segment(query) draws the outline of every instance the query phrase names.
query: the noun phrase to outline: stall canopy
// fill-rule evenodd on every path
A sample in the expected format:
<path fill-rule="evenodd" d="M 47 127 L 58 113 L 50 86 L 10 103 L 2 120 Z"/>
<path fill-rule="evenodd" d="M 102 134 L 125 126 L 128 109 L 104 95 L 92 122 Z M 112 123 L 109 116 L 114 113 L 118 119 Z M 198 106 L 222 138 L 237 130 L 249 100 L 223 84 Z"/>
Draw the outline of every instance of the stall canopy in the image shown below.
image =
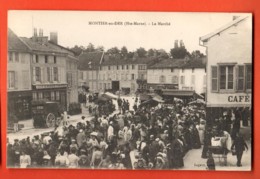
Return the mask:
<path fill-rule="evenodd" d="M 112 93 L 108 92 L 104 93 L 103 95 L 101 95 L 110 99 L 117 99 L 118 97 L 118 96 Z"/>
<path fill-rule="evenodd" d="M 195 93 L 193 90 L 173 90 L 166 89 L 162 90 L 162 95 L 165 96 L 169 96 L 184 97 L 193 97 Z"/>

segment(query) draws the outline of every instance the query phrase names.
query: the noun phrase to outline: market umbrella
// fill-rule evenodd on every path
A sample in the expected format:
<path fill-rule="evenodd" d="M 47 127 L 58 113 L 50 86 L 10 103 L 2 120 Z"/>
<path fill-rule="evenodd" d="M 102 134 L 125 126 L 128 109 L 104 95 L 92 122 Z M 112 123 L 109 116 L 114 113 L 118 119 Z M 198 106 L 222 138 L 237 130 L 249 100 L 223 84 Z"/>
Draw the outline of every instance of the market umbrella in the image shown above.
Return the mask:
<path fill-rule="evenodd" d="M 200 99 L 196 99 L 198 100 L 193 101 L 187 104 L 192 105 L 205 105 L 206 104 L 204 100 Z"/>

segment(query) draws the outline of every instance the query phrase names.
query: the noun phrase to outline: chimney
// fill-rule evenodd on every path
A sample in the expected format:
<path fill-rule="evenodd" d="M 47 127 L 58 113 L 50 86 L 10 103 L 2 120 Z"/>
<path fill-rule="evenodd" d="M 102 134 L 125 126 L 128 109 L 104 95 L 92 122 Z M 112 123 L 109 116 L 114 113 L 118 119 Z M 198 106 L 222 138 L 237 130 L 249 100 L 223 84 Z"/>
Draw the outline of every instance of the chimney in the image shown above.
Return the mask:
<path fill-rule="evenodd" d="M 37 28 L 33 28 L 33 37 L 37 37 Z"/>
<path fill-rule="evenodd" d="M 184 45 L 183 40 L 180 40 L 180 47 L 184 47 Z"/>
<path fill-rule="evenodd" d="M 237 19 L 238 18 L 240 17 L 238 16 L 233 16 L 233 21 Z"/>
<path fill-rule="evenodd" d="M 43 37 L 43 29 L 39 29 L 39 37 Z"/>
<path fill-rule="evenodd" d="M 57 32 L 50 32 L 50 42 L 55 43 L 53 44 L 58 44 L 58 36 Z"/>
<path fill-rule="evenodd" d="M 175 40 L 174 47 L 174 48 L 178 48 L 178 40 Z"/>

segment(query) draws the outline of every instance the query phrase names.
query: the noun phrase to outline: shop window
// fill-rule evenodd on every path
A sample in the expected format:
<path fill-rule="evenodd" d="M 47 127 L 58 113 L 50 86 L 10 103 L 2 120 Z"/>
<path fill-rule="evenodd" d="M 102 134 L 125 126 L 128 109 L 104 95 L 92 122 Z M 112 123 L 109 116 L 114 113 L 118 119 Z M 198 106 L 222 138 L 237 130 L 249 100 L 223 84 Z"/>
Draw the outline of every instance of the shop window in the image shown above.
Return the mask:
<path fill-rule="evenodd" d="M 56 91 L 56 100 L 59 101 L 60 99 L 60 95 L 59 91 Z"/>
<path fill-rule="evenodd" d="M 51 101 L 55 101 L 55 92 L 52 91 L 51 94 Z"/>

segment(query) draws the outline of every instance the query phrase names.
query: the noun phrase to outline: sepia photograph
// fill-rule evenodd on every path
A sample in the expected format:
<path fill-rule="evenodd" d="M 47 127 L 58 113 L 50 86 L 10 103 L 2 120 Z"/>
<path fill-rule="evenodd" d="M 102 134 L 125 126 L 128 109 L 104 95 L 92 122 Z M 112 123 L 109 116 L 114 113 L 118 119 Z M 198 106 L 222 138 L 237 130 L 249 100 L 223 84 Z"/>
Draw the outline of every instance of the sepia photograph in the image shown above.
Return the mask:
<path fill-rule="evenodd" d="M 253 21 L 251 13 L 218 13 L 164 12 L 90 11 L 8 10 L 7 61 L 7 125 L 6 144 L 7 168 L 36 169 L 81 169 L 138 170 L 186 170 L 217 171 L 252 171 L 252 130 L 253 126 L 252 103 Z"/>

